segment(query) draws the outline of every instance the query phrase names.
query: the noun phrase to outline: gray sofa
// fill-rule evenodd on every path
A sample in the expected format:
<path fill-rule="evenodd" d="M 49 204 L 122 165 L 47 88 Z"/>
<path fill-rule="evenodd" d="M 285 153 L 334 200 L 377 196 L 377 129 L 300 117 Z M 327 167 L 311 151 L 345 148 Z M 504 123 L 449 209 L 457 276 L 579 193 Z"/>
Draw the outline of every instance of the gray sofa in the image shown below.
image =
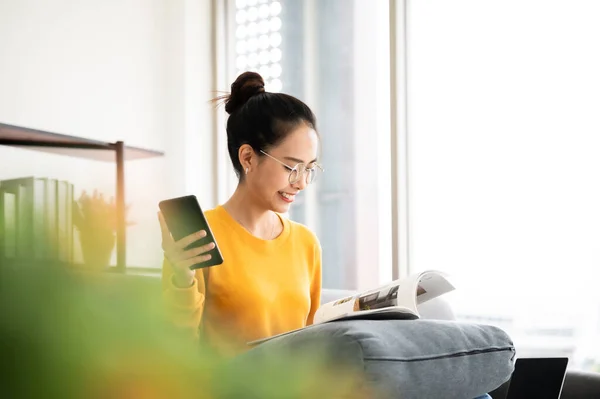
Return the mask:
<path fill-rule="evenodd" d="M 369 398 L 436 399 L 473 399 L 492 391 L 510 378 L 514 365 L 515 350 L 510 338 L 501 330 L 496 327 L 436 320 L 347 320 L 318 325 L 265 342 L 240 357 L 246 363 L 260 364 L 262 360 L 274 353 L 288 355 L 291 359 L 317 347 L 319 360 L 351 370 L 361 370 L 363 379 L 357 388 L 371 393 Z"/>
<path fill-rule="evenodd" d="M 288 355 L 292 358 L 299 356 L 312 348 L 319 347 L 319 357 L 330 364 L 361 371 L 364 386 L 356 387 L 370 392 L 369 398 L 436 399 L 472 399 L 493 391 L 509 379 L 514 367 L 515 349 L 510 337 L 501 329 L 491 326 L 456 322 L 450 308 L 444 301 L 435 300 L 420 308 L 420 313 L 430 319 L 412 320 L 349 320 L 313 326 L 304 330 L 267 341 L 241 357 L 242 362 L 260 364 L 262 359 L 275 353 Z M 353 292 L 324 290 L 322 302 L 326 302 L 350 295 Z"/>
<path fill-rule="evenodd" d="M 300 353 L 309 345 L 317 343 L 323 348 L 322 355 L 334 364 L 345 364 L 365 372 L 368 381 L 384 391 L 383 397 L 391 398 L 400 397 L 404 399 L 417 398 L 428 399 L 443 398 L 448 399 L 455 398 L 472 399 L 487 392 L 495 399 L 505 398 L 507 384 L 514 365 L 515 351 L 509 336 L 497 327 L 454 322 L 451 309 L 441 301 L 431 303 L 419 309 L 426 320 L 405 321 L 395 320 L 378 320 L 329 323 L 272 340 L 249 351 L 244 357 L 260 357 L 277 350 Z M 600 374 L 569 371 L 564 386 L 563 399 L 600 398 Z M 113 275 L 109 276 L 126 284 L 153 286 L 152 291 L 160 290 L 160 278 L 147 276 Z M 338 290 L 323 290 L 322 302 L 343 297 L 352 292 Z"/>
<path fill-rule="evenodd" d="M 587 372 L 574 370 L 569 370 L 566 375 L 561 399 L 589 399 L 600 398 L 600 373 Z M 419 309 L 422 316 L 427 319 L 446 320 L 450 320 L 454 318 L 451 308 L 442 300 L 435 300 L 425 304 Z M 508 379 L 492 390 L 488 392 L 493 399 L 505 399 L 509 384 Z M 323 295 L 323 302 L 334 300 L 341 297 L 352 294 L 354 292 L 341 290 L 324 290 Z M 496 361 L 499 359 L 488 359 L 491 361 Z M 422 396 L 428 398 L 431 396 Z M 499 365 L 504 367 L 504 364 Z"/>

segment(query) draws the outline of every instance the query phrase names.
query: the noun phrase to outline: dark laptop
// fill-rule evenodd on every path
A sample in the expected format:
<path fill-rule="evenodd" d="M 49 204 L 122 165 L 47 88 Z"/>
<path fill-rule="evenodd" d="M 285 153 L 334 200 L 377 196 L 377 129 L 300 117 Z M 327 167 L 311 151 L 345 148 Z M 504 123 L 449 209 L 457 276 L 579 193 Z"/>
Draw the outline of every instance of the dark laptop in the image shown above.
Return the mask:
<path fill-rule="evenodd" d="M 506 399 L 559 399 L 561 395 L 568 362 L 568 358 L 518 358 L 515 364 L 515 368 L 512 374 Z"/>

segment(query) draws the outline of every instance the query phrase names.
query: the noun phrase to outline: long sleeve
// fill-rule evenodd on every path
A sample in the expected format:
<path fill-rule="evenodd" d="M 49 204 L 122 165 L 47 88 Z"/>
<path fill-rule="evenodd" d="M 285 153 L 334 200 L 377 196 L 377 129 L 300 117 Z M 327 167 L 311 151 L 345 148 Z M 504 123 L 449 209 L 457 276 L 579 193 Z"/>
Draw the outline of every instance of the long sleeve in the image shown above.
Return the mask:
<path fill-rule="evenodd" d="M 311 306 L 308 318 L 307 319 L 307 325 L 312 325 L 314 321 L 314 317 L 317 310 L 320 306 L 321 299 L 322 283 L 322 253 L 320 245 L 317 240 L 315 247 L 314 256 L 314 264 L 313 275 L 311 283 L 311 290 L 310 294 L 311 302 Z"/>
<path fill-rule="evenodd" d="M 221 207 L 204 212 L 223 255 L 224 262 L 219 265 L 196 270 L 195 278 L 191 287 L 178 288 L 173 285 L 173 265 L 164 260 L 162 275 L 163 295 L 172 325 L 177 326 L 185 336 L 199 339 L 221 356 L 234 356 L 249 349 L 248 342 L 304 327 L 308 324 L 312 324 L 321 300 L 321 248 L 318 238 L 305 226 L 282 218 L 284 228 L 280 235 L 272 240 L 263 240 L 252 235 Z"/>
<path fill-rule="evenodd" d="M 163 262 L 162 275 L 162 282 L 163 296 L 165 300 L 166 308 L 173 323 L 188 333 L 193 339 L 197 340 L 199 336 L 199 327 L 201 322 L 204 309 L 205 297 L 205 286 L 204 277 L 202 272 L 196 272 L 196 276 L 191 287 L 187 288 L 179 288 L 174 285 L 172 280 L 173 274 L 172 268 L 169 262 L 165 259 Z"/>

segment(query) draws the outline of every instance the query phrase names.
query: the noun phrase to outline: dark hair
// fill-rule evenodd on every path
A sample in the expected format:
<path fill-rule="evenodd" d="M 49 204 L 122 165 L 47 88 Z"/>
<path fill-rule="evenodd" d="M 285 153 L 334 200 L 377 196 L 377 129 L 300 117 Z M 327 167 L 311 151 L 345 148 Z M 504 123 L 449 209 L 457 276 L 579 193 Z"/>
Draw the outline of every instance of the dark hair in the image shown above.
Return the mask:
<path fill-rule="evenodd" d="M 290 95 L 279 93 L 266 92 L 264 88 L 264 79 L 256 72 L 245 72 L 240 75 L 231 86 L 231 93 L 225 97 L 225 110 L 229 115 L 226 128 L 229 154 L 238 178 L 243 176 L 241 164 L 238 155 L 239 148 L 245 144 L 249 145 L 261 156 L 260 150 L 268 151 L 268 149 L 279 144 L 298 126 L 303 123 L 316 130 L 316 120 L 315 116 L 308 106 L 300 100 Z"/>

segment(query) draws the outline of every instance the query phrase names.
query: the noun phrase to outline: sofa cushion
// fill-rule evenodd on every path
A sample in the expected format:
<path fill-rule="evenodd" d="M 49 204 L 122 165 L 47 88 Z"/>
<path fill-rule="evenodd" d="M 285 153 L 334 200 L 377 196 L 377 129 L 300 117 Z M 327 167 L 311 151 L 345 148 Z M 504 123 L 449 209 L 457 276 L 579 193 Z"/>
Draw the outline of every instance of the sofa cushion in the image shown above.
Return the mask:
<path fill-rule="evenodd" d="M 331 361 L 363 370 L 367 380 L 384 397 L 410 399 L 461 398 L 473 398 L 493 390 L 509 379 L 513 370 L 515 349 L 510 337 L 502 330 L 493 326 L 462 323 L 451 321 L 429 320 L 349 320 L 318 325 L 270 340 L 249 351 L 245 357 L 280 351 L 304 351 L 312 345 L 326 344 L 321 347 Z"/>

